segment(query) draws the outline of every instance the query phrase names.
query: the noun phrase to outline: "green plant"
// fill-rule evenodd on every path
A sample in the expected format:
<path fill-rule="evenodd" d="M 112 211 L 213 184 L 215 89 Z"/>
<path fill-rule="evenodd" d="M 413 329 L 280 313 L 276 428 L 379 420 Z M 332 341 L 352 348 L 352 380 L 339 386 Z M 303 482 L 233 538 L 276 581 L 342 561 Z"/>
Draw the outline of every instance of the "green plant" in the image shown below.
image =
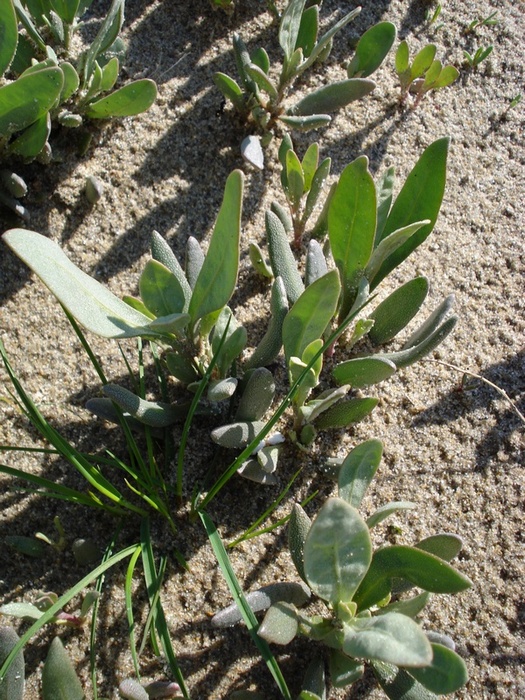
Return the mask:
<path fill-rule="evenodd" d="M 443 9 L 441 3 L 438 2 L 434 8 L 428 8 L 426 14 L 426 19 L 429 25 L 434 25 L 437 21 L 441 15 Z M 442 22 L 433 27 L 436 32 L 444 26 Z"/>
<path fill-rule="evenodd" d="M 136 80 L 114 90 L 125 49 L 119 35 L 123 21 L 125 0 L 114 0 L 92 44 L 76 56 L 70 51 L 71 38 L 80 25 L 80 19 L 91 4 L 91 0 L 45 0 L 23 3 L 19 0 L 3 0 L 0 16 L 0 77 L 0 151 L 0 163 L 5 164 L 0 177 L 0 203 L 27 219 L 29 213 L 18 201 L 27 191 L 25 183 L 11 168 L 14 160 L 30 161 L 36 158 L 48 163 L 51 158 L 50 134 L 54 125 L 75 128 L 80 126 L 84 119 L 105 119 L 135 115 L 149 109 L 156 96 L 156 84 L 148 79 Z"/>
<path fill-rule="evenodd" d="M 466 63 L 469 67 L 474 69 L 492 53 L 494 47 L 492 45 L 487 47 L 479 46 L 472 54 L 465 50 L 463 51 L 463 55 Z"/>
<path fill-rule="evenodd" d="M 287 645 L 299 634 L 323 644 L 329 648 L 330 676 L 335 687 L 347 687 L 363 675 L 365 662 L 371 666 L 379 683 L 390 698 L 407 697 L 404 693 L 432 698 L 458 690 L 467 682 L 467 670 L 463 661 L 455 652 L 453 642 L 446 636 L 423 631 L 416 619 L 429 601 L 431 593 L 458 593 L 470 587 L 471 581 L 448 564 L 461 548 L 461 540 L 454 535 L 442 534 L 423 539 L 414 546 L 400 545 L 384 546 L 373 551 L 370 530 L 396 512 L 416 507 L 410 502 L 389 502 L 364 520 L 357 510 L 380 462 L 383 446 L 374 439 L 356 446 L 340 464 L 338 472 L 338 496 L 329 498 L 320 509 L 313 523 L 300 506 L 294 506 L 288 529 L 290 552 L 298 573 L 313 594 L 325 604 L 325 614 L 306 615 L 299 607 L 310 600 L 304 593 L 300 604 L 283 595 L 278 603 L 278 583 L 259 609 L 268 608 L 257 633 L 270 644 Z M 236 621 L 230 611 L 220 613 L 214 618 L 215 626 L 229 625 Z M 326 690 L 323 682 L 321 689 L 301 697 L 313 699 L 325 697 Z M 415 587 L 422 590 L 415 595 L 405 596 Z"/>
<path fill-rule="evenodd" d="M 496 10 L 484 18 L 479 18 L 474 20 L 469 23 L 466 29 L 466 33 L 470 33 L 479 27 L 483 27 L 484 26 L 488 27 L 498 25 L 500 20 L 496 18 L 497 12 Z"/>
<path fill-rule="evenodd" d="M 433 43 L 425 46 L 415 55 L 411 63 L 409 49 L 407 41 L 403 40 L 396 51 L 395 62 L 395 68 L 401 87 L 401 100 L 405 102 L 408 92 L 415 95 L 414 107 L 418 105 L 425 94 L 432 90 L 441 89 L 455 82 L 459 76 L 459 71 L 451 64 L 443 66 L 439 60 L 435 60 L 436 47 Z"/>
<path fill-rule="evenodd" d="M 277 125 L 285 128 L 307 130 L 327 125 L 331 120 L 330 114 L 353 101 L 363 97 L 374 89 L 375 83 L 368 78 L 381 64 L 393 44 L 396 33 L 395 26 L 388 22 L 382 22 L 369 29 L 361 38 L 356 47 L 355 54 L 347 69 L 347 78 L 319 88 L 289 106 L 283 105 L 295 80 L 316 63 L 324 61 L 330 52 L 334 35 L 359 14 L 360 7 L 347 14 L 319 37 L 319 3 L 302 0 L 290 0 L 281 18 L 279 28 L 279 41 L 284 57 L 277 79 L 274 79 L 269 57 L 265 49 L 261 47 L 250 54 L 240 36 L 234 35 L 233 46 L 240 82 L 221 72 L 215 74 L 214 81 L 223 94 L 246 121 L 253 123 L 256 129 L 264 134 L 264 141 L 269 140 Z"/>

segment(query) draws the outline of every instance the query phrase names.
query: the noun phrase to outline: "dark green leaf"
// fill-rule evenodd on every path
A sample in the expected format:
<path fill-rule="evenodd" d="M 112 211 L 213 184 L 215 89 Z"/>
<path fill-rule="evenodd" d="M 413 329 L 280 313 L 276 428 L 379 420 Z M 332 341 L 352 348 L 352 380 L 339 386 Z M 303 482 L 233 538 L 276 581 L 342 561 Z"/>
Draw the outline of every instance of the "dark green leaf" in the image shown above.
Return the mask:
<path fill-rule="evenodd" d="M 18 41 L 18 30 L 16 13 L 11 0 L 1 0 L 0 5 L 0 76 L 3 76 L 9 67 L 15 55 Z"/>
<path fill-rule="evenodd" d="M 395 666 L 378 662 L 373 662 L 372 667 L 375 675 L 382 689 L 390 700 L 439 700 L 438 696 L 428 690 L 414 679 L 408 672 L 403 669 L 399 669 Z"/>
<path fill-rule="evenodd" d="M 328 214 L 328 227 L 331 250 L 342 280 L 343 296 L 340 318 L 344 318 L 351 308 L 356 296 L 359 282 L 372 253 L 375 235 L 377 210 L 375 185 L 368 169 L 368 158 L 361 156 L 347 166 L 342 173 L 330 203 Z"/>
<path fill-rule="evenodd" d="M 336 270 L 332 270 L 307 287 L 292 307 L 285 318 L 283 325 L 283 341 L 287 365 L 291 357 L 302 358 L 303 352 L 310 343 L 322 337 L 323 333 L 329 325 L 335 313 L 340 291 L 339 277 Z"/>
<path fill-rule="evenodd" d="M 145 111 L 152 105 L 157 95 L 157 91 L 156 84 L 151 79 L 144 79 L 135 81 L 124 86 L 109 95 L 89 104 L 85 114 L 90 118 L 96 118 L 105 119 L 115 117 L 123 117 L 136 115 Z"/>
<path fill-rule="evenodd" d="M 23 652 L 19 650 L 4 678 L 0 683 L 0 700 L 23 700 L 24 692 L 25 666 Z M 19 638 L 15 630 L 7 626 L 0 626 L 0 666 L 2 666 L 14 647 L 19 642 Z"/>
<path fill-rule="evenodd" d="M 279 42 L 287 60 L 290 59 L 296 48 L 302 16 L 306 0 L 290 0 L 282 15 L 279 30 Z"/>
<path fill-rule="evenodd" d="M 21 76 L 15 81 L 0 88 L 0 136 L 6 137 L 27 127 L 42 117 L 55 103 L 61 91 L 63 83 L 63 74 L 59 67 L 49 67 Z"/>
<path fill-rule="evenodd" d="M 338 384 L 347 384 L 355 388 L 360 388 L 378 383 L 392 376 L 396 371 L 396 366 L 394 363 L 377 356 L 369 356 L 371 357 L 355 358 L 341 363 L 333 368 L 333 375 Z"/>
<path fill-rule="evenodd" d="M 439 695 L 443 695 L 455 692 L 464 686 L 468 680 L 468 675 L 465 663 L 454 651 L 440 644 L 432 644 L 433 656 L 432 660 L 429 665 L 422 668 L 414 668 L 410 669 L 410 674 L 427 689 Z"/>
<path fill-rule="evenodd" d="M 331 122 L 331 116 L 324 114 L 315 114 L 308 116 L 292 116 L 287 114 L 279 115 L 279 120 L 283 122 L 286 126 L 299 131 L 307 131 L 323 127 L 327 125 Z"/>
<path fill-rule="evenodd" d="M 445 187 L 446 177 L 446 168 L 449 139 L 443 138 L 434 142 L 425 150 L 408 177 L 402 189 L 395 200 L 385 225 L 381 238 L 382 240 L 395 231 L 416 222 L 427 219 L 431 222 L 422 228 L 390 256 L 385 261 L 377 274 L 371 282 L 371 290 L 375 287 L 417 247 L 426 239 L 433 229 L 440 209 Z M 376 240 L 376 245 L 381 241 Z"/>
<path fill-rule="evenodd" d="M 396 35 L 396 26 L 389 22 L 380 22 L 370 28 L 363 34 L 358 42 L 355 54 L 347 69 L 348 77 L 366 77 L 373 73 L 381 64 L 393 45 Z"/>
<path fill-rule="evenodd" d="M 392 578 L 401 578 L 424 590 L 437 593 L 456 593 L 467 589 L 472 585 L 469 579 L 457 571 L 442 559 L 416 548 L 400 545 L 384 547 L 375 552 L 370 568 L 354 598 L 360 610 L 366 609 L 377 603 L 387 596 L 392 589 Z"/>
<path fill-rule="evenodd" d="M 141 297 L 147 309 L 157 317 L 167 316 L 172 314 L 181 313 L 187 309 L 185 290 L 182 289 L 180 282 L 168 268 L 156 259 L 148 260 L 139 280 L 139 289 Z"/>
<path fill-rule="evenodd" d="M 378 345 L 388 342 L 393 338 L 407 325 L 420 309 L 428 292 L 429 285 L 427 277 L 417 277 L 404 284 L 387 297 L 368 317 L 375 322 L 369 333 L 371 342 Z"/>
<path fill-rule="evenodd" d="M 356 398 L 340 402 L 322 414 L 315 420 L 315 427 L 320 430 L 331 428 L 344 428 L 351 424 L 361 421 L 374 409 L 379 399 L 367 397 L 365 398 Z"/>
<path fill-rule="evenodd" d="M 288 299 L 290 303 L 295 303 L 304 290 L 304 285 L 298 270 L 296 262 L 288 241 L 288 236 L 283 224 L 279 217 L 272 211 L 267 211 L 265 216 L 266 228 L 270 259 L 273 272 L 275 277 L 281 277 L 285 287 Z"/>
<path fill-rule="evenodd" d="M 295 46 L 295 49 L 300 48 L 302 49 L 303 55 L 306 59 L 310 55 L 317 39 L 319 18 L 319 5 L 313 5 L 305 10 L 302 15 L 298 34 Z"/>
<path fill-rule="evenodd" d="M 360 661 L 350 658 L 344 653 L 337 649 L 331 649 L 329 661 L 330 676 L 332 685 L 337 688 L 343 688 L 353 683 L 361 678 L 364 673 L 364 664 Z"/>
<path fill-rule="evenodd" d="M 21 135 L 11 142 L 8 148 L 9 152 L 26 159 L 30 159 L 34 158 L 41 152 L 45 145 L 51 130 L 51 119 L 48 111 L 36 121 L 24 130 Z"/>

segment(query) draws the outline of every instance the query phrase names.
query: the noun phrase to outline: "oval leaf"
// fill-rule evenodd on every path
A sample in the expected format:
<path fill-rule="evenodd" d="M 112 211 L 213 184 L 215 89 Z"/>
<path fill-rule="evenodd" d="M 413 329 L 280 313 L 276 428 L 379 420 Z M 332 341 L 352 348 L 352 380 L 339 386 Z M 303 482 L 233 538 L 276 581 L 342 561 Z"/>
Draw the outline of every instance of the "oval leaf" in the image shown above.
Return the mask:
<path fill-rule="evenodd" d="M 348 384 L 354 388 L 360 388 L 378 383 L 393 375 L 396 371 L 396 366 L 393 362 L 377 357 L 373 357 L 356 358 L 349 360 L 338 365 L 333 369 L 333 375 L 336 381 L 340 384 Z"/>
<path fill-rule="evenodd" d="M 60 68 L 56 66 L 54 67 L 44 68 L 20 77 L 15 81 L 0 88 L 0 133 L 4 138 L 17 131 L 24 129 L 42 117 L 53 106 L 61 92 L 63 81 L 63 74 Z"/>
<path fill-rule="evenodd" d="M 427 295 L 429 286 L 428 279 L 424 277 L 416 277 L 399 287 L 374 309 L 369 318 L 375 321 L 369 333 L 369 338 L 376 346 L 387 342 L 396 336 L 410 321 L 420 309 Z"/>
<path fill-rule="evenodd" d="M 360 99 L 370 93 L 375 88 L 376 84 L 370 80 L 358 78 L 352 78 L 346 80 L 334 82 L 319 88 L 313 92 L 307 95 L 294 105 L 290 110 L 291 116 L 308 116 L 333 112 L 338 110 L 347 105 L 353 101 Z"/>
<path fill-rule="evenodd" d="M 80 681 L 77 676 L 70 660 L 59 637 L 55 637 L 52 642 L 42 671 L 42 694 L 43 700 L 56 700 L 59 698 L 67 698 L 67 700 L 84 700 L 85 696 Z"/>
<path fill-rule="evenodd" d="M 382 443 L 378 440 L 371 439 L 358 445 L 347 455 L 341 466 L 338 479 L 339 496 L 355 508 L 359 507 L 366 491 L 374 476 L 381 460 L 383 449 Z"/>
<path fill-rule="evenodd" d="M 99 119 L 104 119 L 118 117 L 125 117 L 139 114 L 147 110 L 152 105 L 156 98 L 157 94 L 156 84 L 151 79 L 142 79 L 126 85 L 107 96 L 91 103 L 86 110 L 86 116 L 90 118 Z"/>
<path fill-rule="evenodd" d="M 468 680 L 468 674 L 465 662 L 460 658 L 456 652 L 445 646 L 444 645 L 432 643 L 433 657 L 429 665 L 422 668 L 416 668 L 410 669 L 410 674 L 427 689 L 439 695 L 443 695 L 455 692 L 465 685 Z"/>
<path fill-rule="evenodd" d="M 319 597 L 333 604 L 352 601 L 354 594 L 367 571 L 372 557 L 372 547 L 367 526 L 355 508 L 339 498 L 329 498 L 321 508 L 309 531 L 304 548 L 304 569 L 309 586 Z"/>

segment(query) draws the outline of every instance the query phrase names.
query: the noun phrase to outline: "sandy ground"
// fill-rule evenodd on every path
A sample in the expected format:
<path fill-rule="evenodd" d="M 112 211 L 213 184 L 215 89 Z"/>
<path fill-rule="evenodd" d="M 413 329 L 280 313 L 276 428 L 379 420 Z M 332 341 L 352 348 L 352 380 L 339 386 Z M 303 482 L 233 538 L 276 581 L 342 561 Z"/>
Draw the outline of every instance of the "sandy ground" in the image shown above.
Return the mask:
<path fill-rule="evenodd" d="M 297 89 L 343 77 L 349 42 L 378 20 L 392 20 L 413 49 L 431 41 L 438 45 L 438 58 L 461 65 L 463 49 L 494 43 L 494 53 L 475 71 L 464 69 L 456 85 L 426 97 L 417 110 L 398 111 L 392 55 L 378 73 L 375 93 L 338 115 L 327 130 L 295 139 L 300 153 L 316 138 L 332 161 L 335 176 L 357 155 L 367 154 L 374 174 L 395 164 L 400 184 L 426 146 L 441 136 L 451 136 L 448 184 L 437 228 L 418 253 L 396 272 L 390 286 L 422 273 L 432 280 L 427 311 L 453 292 L 460 324 L 433 357 L 481 375 L 501 388 L 525 412 L 523 105 L 504 114 L 511 98 L 523 91 L 525 4 L 517 1 L 444 1 L 440 29 L 424 21 L 428 2 L 364 1 L 361 16 L 337 39 L 328 63 Z M 249 272 L 247 241 L 262 238 L 264 209 L 280 195 L 273 146 L 263 174 L 242 163 L 238 146 L 245 133 L 211 82 L 215 70 L 234 71 L 230 42 L 235 29 L 253 46 L 265 44 L 271 56 L 280 57 L 275 28 L 263 2 L 240 0 L 232 17 L 211 10 L 206 2 L 127 0 L 125 32 L 129 50 L 125 76 L 150 76 L 159 83 L 159 99 L 147 114 L 112 125 L 96 134 L 96 145 L 81 159 L 74 152 L 74 134 L 61 135 L 55 143 L 56 164 L 52 167 L 28 166 L 30 227 L 59 242 L 73 260 L 118 294 L 136 293 L 138 275 L 148 257 L 148 238 L 153 228 L 163 233 L 181 258 L 189 234 L 205 242 L 217 212 L 227 174 L 237 166 L 246 171 L 242 263 L 237 311 L 252 332 L 267 296 L 267 288 Z M 469 668 L 470 681 L 456 698 L 514 700 L 525 696 L 523 573 L 523 424 L 500 395 L 484 383 L 467 392 L 459 390 L 462 373 L 432 362 L 425 362 L 400 373 L 374 391 L 381 399 L 373 416 L 345 434 L 327 438 L 305 456 L 287 448 L 279 472 L 281 489 L 300 465 L 303 469 L 292 496 L 298 500 L 320 488 L 312 513 L 331 489 L 317 469 L 327 456 L 342 455 L 355 443 L 374 436 L 384 440 L 385 454 L 379 475 L 363 507 L 366 513 L 389 500 L 417 500 L 418 510 L 392 519 L 379 538 L 406 544 L 437 531 L 456 532 L 465 542 L 457 566 L 473 580 L 473 589 L 456 597 L 435 599 L 427 612 L 428 624 L 453 636 Z M 53 297 L 4 247 L 0 255 L 1 336 L 21 380 L 51 422 L 84 450 L 120 449 L 118 432 L 92 420 L 82 406 L 99 391 L 99 383 Z M 171 557 L 162 591 L 173 642 L 193 698 L 225 699 L 234 688 L 257 688 L 269 699 L 278 695 L 244 628 L 213 632 L 208 616 L 231 600 L 201 528 L 178 513 L 180 533 L 174 538 L 162 523 L 153 524 L 159 553 L 170 554 L 177 545 L 187 558 L 192 571 L 183 574 Z M 59 514 L 69 539 L 91 535 L 102 549 L 118 526 L 114 519 L 61 503 L 41 500 L 18 491 L 2 479 L 0 535 L 53 534 L 52 518 Z M 67 552 L 29 561 L 5 546 L 0 549 L 0 601 L 31 601 L 40 590 L 65 591 L 86 573 Z M 97 647 L 100 695 L 115 697 L 117 682 L 131 673 L 121 569 L 107 578 L 101 606 Z M 246 590 L 292 575 L 283 532 L 236 547 L 231 560 Z M 232 539 L 264 511 L 279 491 L 234 479 L 211 510 L 226 540 Z M 5 381 L 0 388 L 0 444 L 35 445 L 35 435 L 9 401 Z M 65 464 L 21 454 L 4 457 L 4 461 L 79 488 L 82 480 Z M 294 696 L 306 663 L 319 649 L 299 641 L 278 656 Z M 51 633 L 42 634 L 27 648 L 28 700 L 39 697 L 39 671 Z M 84 680 L 89 672 L 89 630 L 61 632 Z M 90 338 L 112 381 L 127 373 L 115 343 Z M 103 200 L 91 208 L 82 192 L 86 175 L 94 175 L 104 182 Z M 214 456 L 204 436 L 188 467 L 189 482 Z M 465 36 L 466 24 L 495 10 L 501 23 Z M 140 668 L 145 678 L 163 677 L 163 663 L 146 651 Z M 380 697 L 366 682 L 332 698 Z M 144 586 L 138 577 L 134 599 L 139 620 L 146 616 Z M 130 520 L 120 534 L 119 544 L 137 542 L 138 524 Z M 352 3 L 326 1 L 321 16 L 326 20 Z M 289 511 L 289 499 L 275 517 Z M 132 344 L 124 350 L 133 363 Z"/>

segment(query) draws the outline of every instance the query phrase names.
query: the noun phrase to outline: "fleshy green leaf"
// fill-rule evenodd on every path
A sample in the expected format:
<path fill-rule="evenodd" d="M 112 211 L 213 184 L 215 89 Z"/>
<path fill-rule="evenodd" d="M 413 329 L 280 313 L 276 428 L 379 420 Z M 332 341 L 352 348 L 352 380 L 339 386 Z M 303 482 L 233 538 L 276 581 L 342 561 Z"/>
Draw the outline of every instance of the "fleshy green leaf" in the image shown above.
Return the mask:
<path fill-rule="evenodd" d="M 454 295 L 449 295 L 432 313 L 419 328 L 417 328 L 404 344 L 402 350 L 410 348 L 420 344 L 424 340 L 433 334 L 439 327 L 447 316 L 450 310 L 452 309 L 454 301 Z"/>
<path fill-rule="evenodd" d="M 109 95 L 89 104 L 85 112 L 87 117 L 105 119 L 115 117 L 125 117 L 139 114 L 147 110 L 153 103 L 157 95 L 157 91 L 156 84 L 151 79 L 141 79 L 125 85 Z"/>
<path fill-rule="evenodd" d="M 235 416 L 238 421 L 252 421 L 261 419 L 272 404 L 276 387 L 273 375 L 270 371 L 263 367 L 260 367 L 251 372 L 247 380 Z"/>
<path fill-rule="evenodd" d="M 24 129 L 41 118 L 53 105 L 60 94 L 63 83 L 63 74 L 59 67 L 55 66 L 35 71 L 21 76 L 15 81 L 0 88 L 0 135 L 6 137 L 15 132 Z"/>
<path fill-rule="evenodd" d="M 118 405 L 125 411 L 145 425 L 160 428 L 168 426 L 185 417 L 186 407 L 181 408 L 174 405 L 162 402 L 155 402 L 144 400 L 130 391 L 118 385 L 112 384 L 106 384 L 103 388 L 104 394 Z"/>
<path fill-rule="evenodd" d="M 332 685 L 337 688 L 343 688 L 353 683 L 361 678 L 364 673 L 364 663 L 348 657 L 345 653 L 337 649 L 331 649 L 329 661 L 330 675 Z"/>
<path fill-rule="evenodd" d="M 50 0 L 50 4 L 59 17 L 67 24 L 73 24 L 76 17 L 79 6 L 80 0 Z"/>
<path fill-rule="evenodd" d="M 324 114 L 316 114 L 305 116 L 296 116 L 285 114 L 278 117 L 286 126 L 299 131 L 307 131 L 327 126 L 331 121 L 331 116 Z"/>
<path fill-rule="evenodd" d="M 235 80 L 234 80 L 229 76 L 220 72 L 216 72 L 213 77 L 214 82 L 226 99 L 229 99 L 237 110 L 241 112 L 245 109 L 244 98 L 242 90 Z"/>
<path fill-rule="evenodd" d="M 427 295 L 429 286 L 428 279 L 424 277 L 417 277 L 404 284 L 387 297 L 368 317 L 375 322 L 369 333 L 369 337 L 372 343 L 378 345 L 388 342 L 393 338 L 407 325 L 420 309 Z"/>
<path fill-rule="evenodd" d="M 281 278 L 287 293 L 287 297 L 290 303 L 295 303 L 304 290 L 304 285 L 300 276 L 295 259 L 289 245 L 288 238 L 284 225 L 278 216 L 272 211 L 267 211 L 265 216 L 266 230 L 271 264 L 274 275 Z"/>
<path fill-rule="evenodd" d="M 333 375 L 338 384 L 347 384 L 355 388 L 360 388 L 378 383 L 392 376 L 396 371 L 396 365 L 392 362 L 376 356 L 369 356 L 371 357 L 355 358 L 341 363 L 333 369 Z"/>
<path fill-rule="evenodd" d="M 290 59 L 296 48 L 302 16 L 306 0 L 290 0 L 282 15 L 279 30 L 279 43 L 284 52 L 286 60 Z"/>
<path fill-rule="evenodd" d="M 304 10 L 302 15 L 298 34 L 296 42 L 295 49 L 301 48 L 304 57 L 307 58 L 313 49 L 317 38 L 319 19 L 319 5 L 313 5 Z"/>
<path fill-rule="evenodd" d="M 286 171 L 287 175 L 286 179 L 287 183 L 286 192 L 287 196 L 293 210 L 297 211 L 300 205 L 302 196 L 305 191 L 305 180 L 302 165 L 294 151 L 290 149 L 286 154 Z"/>
<path fill-rule="evenodd" d="M 300 577 L 306 582 L 306 576 L 304 568 L 304 549 L 307 536 L 311 526 L 311 521 L 302 507 L 298 504 L 294 504 L 288 525 L 288 544 L 292 560 Z"/>
<path fill-rule="evenodd" d="M 85 696 L 80 681 L 77 676 L 71 661 L 68 656 L 59 637 L 55 637 L 52 642 L 42 671 L 42 694 L 43 700 L 84 700 Z"/>
<path fill-rule="evenodd" d="M 372 667 L 375 675 L 382 689 L 390 700 L 439 700 L 439 696 L 429 691 L 419 683 L 406 671 L 390 664 L 386 664 L 379 662 L 373 662 Z"/>
<path fill-rule="evenodd" d="M 334 112 L 349 104 L 351 102 L 360 99 L 370 93 L 375 88 L 375 84 L 372 80 L 357 78 L 352 78 L 327 84 L 308 94 L 298 102 L 289 110 L 289 114 L 293 116 L 309 116 Z"/>
<path fill-rule="evenodd" d="M 10 66 L 16 51 L 18 40 L 18 24 L 16 15 L 12 0 L 1 0 L 0 5 L 0 76 L 4 74 Z"/>
<path fill-rule="evenodd" d="M 25 666 L 23 654 L 21 650 L 16 656 L 2 681 L 0 683 L 0 700 L 23 700 L 24 692 Z M 13 628 L 5 626 L 0 626 L 0 667 L 2 666 L 14 647 L 19 641 L 19 637 Z"/>
<path fill-rule="evenodd" d="M 390 50 L 396 37 L 396 26 L 389 22 L 380 22 L 370 28 L 362 35 L 357 44 L 355 54 L 347 69 L 348 78 L 357 77 L 366 77 L 373 73 L 379 67 Z"/>
<path fill-rule="evenodd" d="M 343 462 L 339 474 L 338 481 L 339 497 L 343 499 L 355 508 L 359 507 L 366 491 L 374 476 L 378 468 L 382 455 L 383 449 L 381 441 L 372 439 L 364 442 L 356 446 L 347 456 Z"/>
<path fill-rule="evenodd" d="M 424 226 L 430 223 L 428 219 L 423 221 L 414 223 L 404 227 L 392 233 L 381 241 L 375 248 L 370 259 L 365 272 L 367 279 L 372 280 L 378 272 L 381 266 L 385 261 L 390 256 Z"/>
<path fill-rule="evenodd" d="M 5 242 L 40 278 L 60 302 L 79 323 L 92 332 L 103 337 L 119 338 L 154 335 L 159 334 L 149 330 L 150 319 L 132 308 L 114 295 L 105 287 L 75 266 L 55 242 L 35 232 L 22 229 L 12 229 L 2 236 Z"/>
<path fill-rule="evenodd" d="M 9 145 L 8 152 L 26 159 L 30 159 L 34 158 L 41 152 L 45 145 L 51 130 L 51 119 L 48 111 L 36 121 L 28 127 L 14 140 Z"/>
<path fill-rule="evenodd" d="M 315 340 L 320 339 L 333 318 L 336 309 L 340 291 L 339 277 L 336 270 L 332 270 L 306 288 L 285 317 L 283 325 L 283 340 L 285 355 L 288 363 L 291 357 L 297 357 L 301 358 L 304 351 L 309 344 Z"/>
<path fill-rule="evenodd" d="M 415 503 L 406 501 L 393 501 L 395 502 L 390 502 L 379 508 L 366 520 L 369 529 L 371 529 L 391 515 L 402 510 L 410 510 L 417 507 Z"/>
<path fill-rule="evenodd" d="M 411 66 L 411 79 L 413 80 L 423 75 L 430 67 L 435 58 L 436 46 L 432 44 L 429 44 L 422 48 L 415 56 Z"/>
<path fill-rule="evenodd" d="M 468 680 L 468 674 L 465 662 L 460 658 L 456 652 L 440 644 L 432 644 L 433 656 L 432 660 L 429 665 L 422 668 L 416 668 L 410 669 L 410 674 L 420 683 L 430 691 L 440 695 L 443 695 L 455 692 L 465 685 Z"/>
<path fill-rule="evenodd" d="M 114 43 L 118 36 L 124 20 L 124 10 L 125 0 L 113 0 L 111 5 L 97 34 L 93 42 L 87 50 L 84 65 L 84 82 L 86 85 L 92 75 L 94 63 L 97 57 L 102 54 Z"/>
<path fill-rule="evenodd" d="M 442 138 L 431 144 L 423 153 L 406 180 L 392 207 L 381 236 L 381 241 L 395 231 L 416 222 L 427 219 L 431 222 L 423 227 L 392 254 L 383 263 L 371 283 L 371 290 L 375 287 L 417 247 L 426 239 L 431 232 L 437 219 L 443 197 L 446 179 L 446 168 L 449 138 Z M 376 239 L 376 245 L 381 242 Z"/>
<path fill-rule="evenodd" d="M 445 321 L 444 323 L 418 344 L 406 349 L 391 353 L 384 353 L 380 357 L 390 360 L 399 368 L 405 367 L 418 361 L 431 352 L 448 336 L 455 326 L 458 319 L 455 315 Z"/>
<path fill-rule="evenodd" d="M 242 198 L 244 177 L 242 171 L 236 170 L 231 173 L 227 180 L 223 200 L 211 238 L 207 254 L 197 279 L 188 310 L 192 321 L 192 327 L 200 319 L 209 314 L 220 311 L 228 302 L 235 288 L 237 278 L 239 259 L 240 221 L 242 205 Z"/>
<path fill-rule="evenodd" d="M 344 625 L 344 632 L 343 651 L 351 657 L 375 660 L 406 667 L 419 667 L 426 666 L 432 661 L 432 648 L 426 636 L 418 624 L 408 617 L 399 613 L 393 612 L 366 619 L 356 619 L 353 624 Z"/>
<path fill-rule="evenodd" d="M 375 186 L 368 169 L 368 158 L 361 156 L 348 165 L 343 171 L 331 200 L 328 215 L 329 240 L 333 257 L 341 276 L 343 291 L 343 297 L 340 317 L 344 318 L 351 308 L 356 296 L 359 282 L 371 256 L 374 244 L 377 211 Z"/>
<path fill-rule="evenodd" d="M 471 586 L 470 580 L 443 560 L 433 555 L 413 547 L 397 545 L 384 547 L 375 552 L 368 572 L 354 598 L 360 610 L 366 609 L 377 603 L 387 596 L 392 589 L 392 578 L 401 578 L 424 590 L 437 593 L 455 593 L 465 590 Z"/>
<path fill-rule="evenodd" d="M 288 312 L 288 302 L 285 288 L 281 277 L 276 277 L 272 288 L 270 300 L 270 309 L 271 315 L 266 332 L 253 353 L 245 364 L 245 369 L 250 369 L 260 367 L 265 367 L 274 361 L 278 355 L 282 346 L 282 326 L 285 318 Z"/>
<path fill-rule="evenodd" d="M 291 642 L 296 635 L 299 627 L 295 606 L 281 602 L 271 606 L 268 610 L 258 630 L 258 634 L 268 642 L 281 645 L 285 645 Z"/>
<path fill-rule="evenodd" d="M 139 289 L 141 297 L 147 309 L 157 317 L 166 316 L 178 313 L 182 313 L 186 300 L 184 292 L 179 281 L 171 271 L 163 264 L 154 259 L 148 261 L 139 279 Z"/>
<path fill-rule="evenodd" d="M 367 526 L 357 511 L 342 499 L 330 497 L 321 508 L 309 531 L 304 548 L 304 569 L 309 586 L 319 597 L 333 604 L 351 601 L 370 564 L 372 553 L 372 547 Z"/>
<path fill-rule="evenodd" d="M 315 420 L 315 426 L 318 430 L 344 428 L 351 424 L 361 421 L 374 409 L 379 399 L 367 397 L 365 398 L 355 398 L 340 402 L 323 413 Z"/>

